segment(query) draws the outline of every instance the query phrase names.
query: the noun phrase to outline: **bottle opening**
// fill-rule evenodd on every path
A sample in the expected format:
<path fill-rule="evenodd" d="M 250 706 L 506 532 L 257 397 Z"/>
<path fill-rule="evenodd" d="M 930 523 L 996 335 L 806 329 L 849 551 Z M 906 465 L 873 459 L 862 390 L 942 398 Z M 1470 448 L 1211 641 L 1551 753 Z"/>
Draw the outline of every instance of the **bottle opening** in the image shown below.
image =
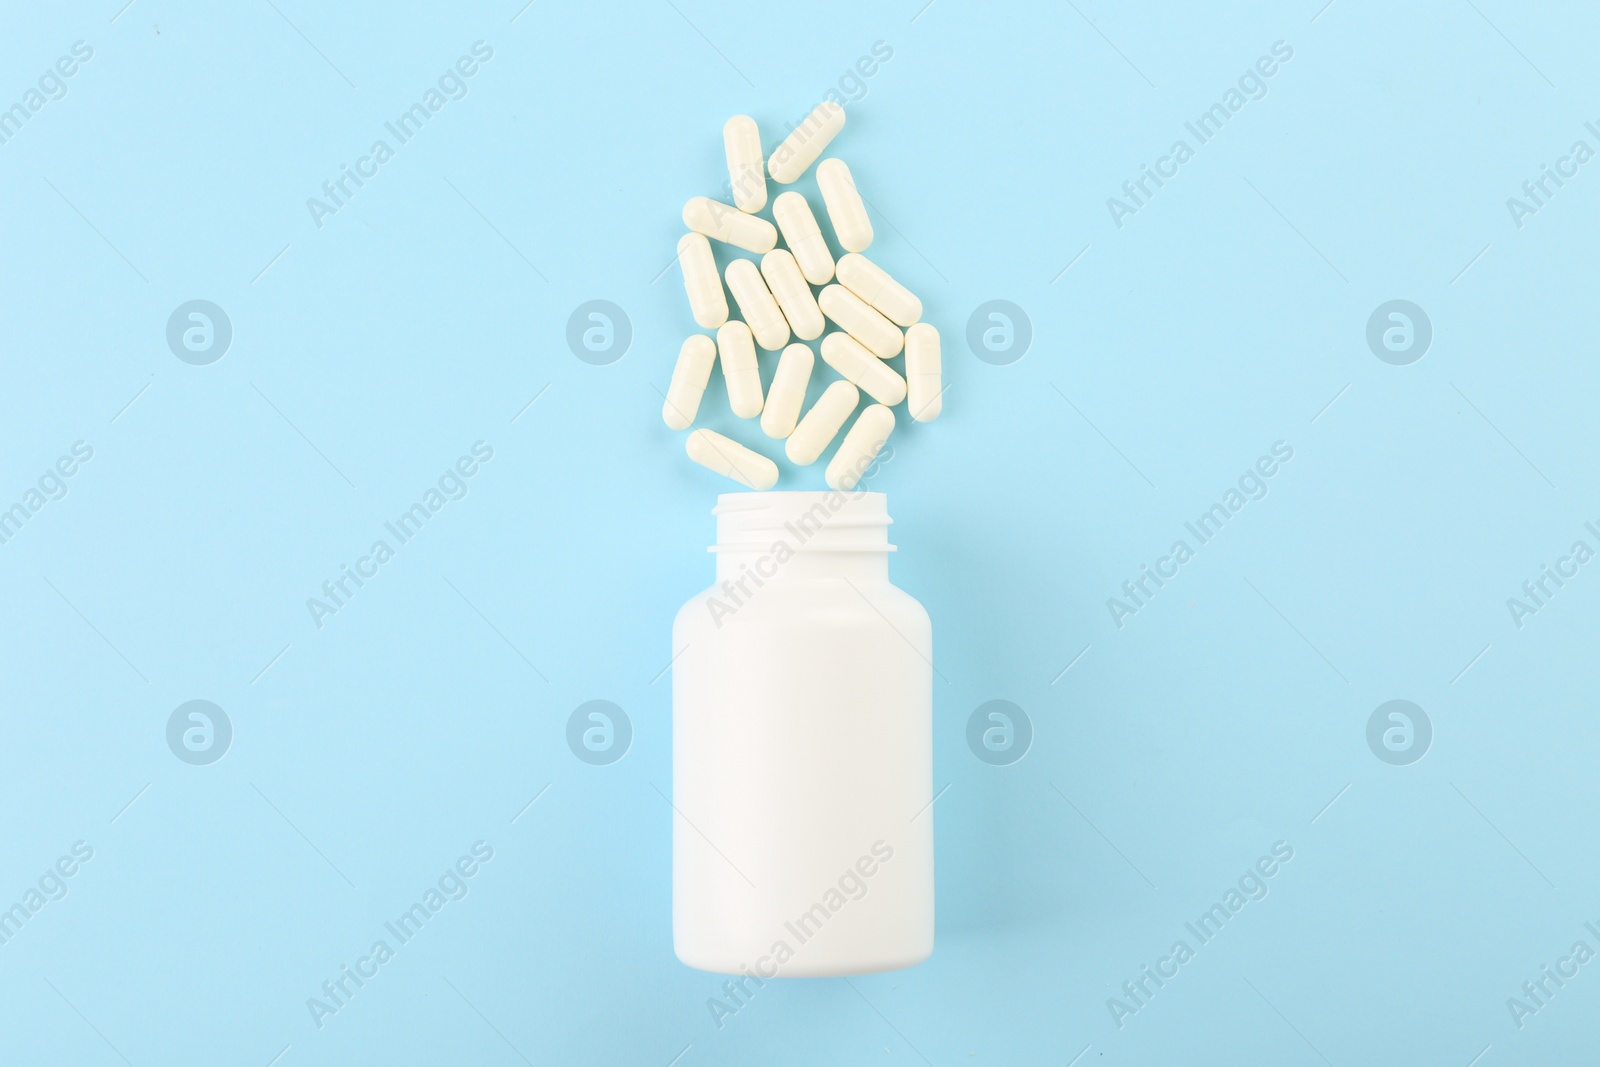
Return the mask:
<path fill-rule="evenodd" d="M 888 513 L 886 494 L 877 492 L 801 491 L 767 491 L 720 494 L 713 513 L 717 519 L 717 544 L 711 547 L 712 552 L 769 551 L 775 543 L 785 543 L 792 552 L 892 552 L 896 547 L 888 543 L 888 526 L 893 522 Z"/>

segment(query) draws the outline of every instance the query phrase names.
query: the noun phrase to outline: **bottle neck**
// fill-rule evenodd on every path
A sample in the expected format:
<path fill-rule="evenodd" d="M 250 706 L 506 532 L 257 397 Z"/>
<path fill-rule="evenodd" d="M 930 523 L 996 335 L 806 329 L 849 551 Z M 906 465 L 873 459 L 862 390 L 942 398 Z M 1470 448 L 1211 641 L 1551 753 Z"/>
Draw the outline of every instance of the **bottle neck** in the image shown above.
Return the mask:
<path fill-rule="evenodd" d="M 895 549 L 888 541 L 889 518 L 884 494 L 827 492 L 756 492 L 721 495 L 716 509 L 718 542 L 711 550 L 717 555 L 716 582 L 745 582 L 746 589 L 775 581 L 833 579 L 873 582 L 888 580 L 888 554 Z"/>
<path fill-rule="evenodd" d="M 744 578 L 753 587 L 769 582 L 793 580 L 844 579 L 852 581 L 884 582 L 888 577 L 887 552 L 837 552 L 787 555 L 769 548 L 757 550 L 718 551 L 716 566 L 716 580 L 719 585 L 727 581 L 737 582 Z"/>

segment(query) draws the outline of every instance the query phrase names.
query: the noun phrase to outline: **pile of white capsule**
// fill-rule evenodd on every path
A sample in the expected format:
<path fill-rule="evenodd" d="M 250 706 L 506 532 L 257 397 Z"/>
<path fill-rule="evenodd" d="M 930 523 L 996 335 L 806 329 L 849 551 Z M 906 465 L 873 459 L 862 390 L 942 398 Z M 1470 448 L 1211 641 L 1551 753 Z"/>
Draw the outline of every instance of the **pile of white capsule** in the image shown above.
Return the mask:
<path fill-rule="evenodd" d="M 816 462 L 857 407 L 862 390 L 877 402 L 862 410 L 825 470 L 825 482 L 838 491 L 852 489 L 883 447 L 895 425 L 894 406 L 906 401 L 910 417 L 923 423 L 938 417 L 942 406 L 940 338 L 937 329 L 921 320 L 921 300 L 864 255 L 875 234 L 847 164 L 835 157 L 820 162 L 816 180 L 842 254 L 836 262 L 807 199 L 796 191 L 781 192 L 771 204 L 776 226 L 757 215 L 767 204 L 766 174 L 783 186 L 799 180 L 846 124 L 844 109 L 826 101 L 786 138 L 765 163 L 757 123 L 745 114 L 728 119 L 723 132 L 734 206 L 697 195 L 682 210 L 688 232 L 678 241 L 678 259 L 695 322 L 717 335 L 693 334 L 682 344 L 663 408 L 663 420 L 674 431 L 692 427 L 715 362 L 720 361 L 731 409 L 739 418 L 757 418 L 767 437 L 785 440 L 786 457 L 800 467 Z M 720 433 L 702 427 L 689 433 L 686 452 L 696 463 L 758 491 L 772 488 L 780 474 L 774 461 Z M 843 377 L 826 388 L 802 418 L 801 412 L 816 359 L 807 342 L 820 338 L 821 359 Z M 719 276 L 710 239 L 762 256 L 760 263 L 736 257 Z M 782 353 L 765 397 L 755 346 Z M 726 292 L 731 292 L 744 321 L 730 320 Z M 905 377 L 886 362 L 904 351 Z M 839 329 L 825 335 L 828 319 Z M 787 248 L 777 248 L 780 231 Z"/>

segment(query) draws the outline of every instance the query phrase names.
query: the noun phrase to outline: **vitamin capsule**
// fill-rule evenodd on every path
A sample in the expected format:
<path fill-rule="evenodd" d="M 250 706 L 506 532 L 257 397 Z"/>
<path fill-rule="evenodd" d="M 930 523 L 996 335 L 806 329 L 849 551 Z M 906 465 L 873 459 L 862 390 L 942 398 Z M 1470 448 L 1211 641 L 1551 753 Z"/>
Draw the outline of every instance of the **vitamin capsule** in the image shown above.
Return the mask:
<path fill-rule="evenodd" d="M 779 439 L 788 437 L 795 429 L 814 365 L 815 359 L 809 346 L 795 342 L 784 349 L 767 395 L 760 423 L 762 429 L 768 436 Z"/>
<path fill-rule="evenodd" d="M 754 119 L 746 115 L 737 115 L 727 121 L 723 131 L 725 151 L 734 203 L 741 211 L 752 214 L 761 210 L 767 202 L 764 163 L 759 131 Z"/>
<path fill-rule="evenodd" d="M 717 331 L 717 347 L 731 409 L 739 418 L 751 418 L 761 414 L 763 399 L 759 368 L 750 328 L 743 322 L 731 319 Z"/>
<path fill-rule="evenodd" d="M 922 311 L 921 301 L 880 267 L 859 253 L 852 252 L 840 257 L 837 266 L 837 281 L 898 326 L 909 327 L 920 319 Z"/>
<path fill-rule="evenodd" d="M 721 280 L 708 239 L 702 234 L 692 232 L 683 236 L 678 243 L 678 257 L 691 310 L 697 324 L 706 329 L 715 329 L 727 321 L 729 309 Z"/>
<path fill-rule="evenodd" d="M 889 407 L 879 404 L 866 407 L 847 433 L 839 448 L 825 469 L 825 481 L 832 488 L 842 492 L 852 490 L 863 475 L 871 466 L 895 427 L 894 413 Z"/>
<path fill-rule="evenodd" d="M 662 416 L 667 426 L 675 430 L 687 429 L 693 424 L 716 359 L 716 347 L 709 336 L 697 334 L 686 339 L 680 350 L 663 407 Z"/>
<path fill-rule="evenodd" d="M 730 262 L 725 273 L 728 287 L 757 342 L 762 348 L 771 351 L 782 349 L 790 341 L 790 331 L 787 321 L 753 260 L 741 259 Z"/>
<path fill-rule="evenodd" d="M 826 389 L 787 439 L 785 451 L 789 460 L 799 466 L 805 466 L 815 462 L 826 449 L 859 402 L 859 390 L 848 381 L 835 381 Z"/>
<path fill-rule="evenodd" d="M 687 438 L 686 449 L 689 458 L 698 464 L 716 473 L 737 481 L 754 490 L 767 490 L 775 485 L 779 476 L 778 467 L 772 460 L 719 433 L 705 428 L 694 430 Z"/>
<path fill-rule="evenodd" d="M 762 255 L 776 246 L 777 232 L 772 223 L 753 215 L 747 214 L 730 205 L 700 196 L 689 199 L 683 210 L 683 222 L 689 229 L 711 238 Z"/>
<path fill-rule="evenodd" d="M 789 135 L 774 152 L 767 165 L 772 179 L 781 184 L 791 184 L 800 178 L 845 125 L 845 112 L 841 105 L 831 101 L 823 101 Z"/>
<path fill-rule="evenodd" d="M 871 245 L 874 233 L 866 208 L 847 165 L 841 159 L 831 158 L 818 165 L 817 180 L 838 244 L 848 252 L 862 252 Z"/>
<path fill-rule="evenodd" d="M 917 422 L 929 422 L 938 417 L 942 410 L 941 355 L 940 334 L 930 323 L 916 323 L 908 329 L 905 336 L 906 376 L 908 387 L 908 411 Z"/>
<path fill-rule="evenodd" d="M 900 403 L 907 396 L 907 384 L 899 374 L 847 334 L 835 332 L 824 336 L 821 346 L 822 359 L 837 371 L 847 380 L 869 394 L 881 404 L 892 406 Z"/>
<path fill-rule="evenodd" d="M 774 249 L 762 258 L 760 272 L 795 336 L 806 341 L 817 338 L 824 332 L 825 324 L 821 311 L 793 255 L 785 249 Z"/>
<path fill-rule="evenodd" d="M 789 191 L 779 195 L 773 202 L 773 214 L 785 242 L 797 261 L 807 281 L 812 285 L 823 286 L 833 279 L 835 268 L 834 260 L 808 202 L 799 192 Z"/>
<path fill-rule="evenodd" d="M 833 284 L 824 288 L 818 297 L 820 309 L 831 320 L 880 359 L 888 359 L 898 354 L 903 346 L 904 337 L 899 328 L 849 290 L 838 284 Z"/>

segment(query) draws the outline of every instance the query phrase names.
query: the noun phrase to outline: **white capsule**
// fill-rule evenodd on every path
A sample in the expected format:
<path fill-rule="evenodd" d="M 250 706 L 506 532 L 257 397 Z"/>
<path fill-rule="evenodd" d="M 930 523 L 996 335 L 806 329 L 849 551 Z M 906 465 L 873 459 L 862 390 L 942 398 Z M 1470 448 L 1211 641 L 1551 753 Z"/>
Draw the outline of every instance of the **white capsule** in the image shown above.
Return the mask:
<path fill-rule="evenodd" d="M 663 407 L 662 416 L 667 426 L 675 430 L 687 429 L 694 421 L 716 359 L 716 347 L 709 336 L 697 334 L 687 338 L 681 347 Z"/>
<path fill-rule="evenodd" d="M 762 255 L 776 246 L 777 232 L 773 224 L 757 216 L 745 213 L 730 205 L 702 196 L 690 198 L 682 211 L 683 223 L 690 229 L 711 238 Z"/>
<path fill-rule="evenodd" d="M 785 448 L 788 459 L 797 465 L 804 466 L 815 462 L 826 449 L 859 402 L 859 390 L 848 381 L 835 381 L 825 390 L 788 437 Z"/>
<path fill-rule="evenodd" d="M 824 288 L 818 297 L 819 307 L 826 316 L 880 359 L 891 359 L 902 350 L 904 338 L 901 330 L 849 290 L 838 284 L 833 284 Z"/>
<path fill-rule="evenodd" d="M 691 232 L 681 237 L 678 243 L 678 258 L 691 310 L 697 324 L 706 329 L 715 329 L 727 321 L 729 310 L 720 275 L 708 240 L 703 234 Z"/>
<path fill-rule="evenodd" d="M 824 361 L 848 381 L 865 391 L 881 404 L 892 406 L 900 403 L 907 396 L 907 383 L 898 373 L 847 334 L 835 332 L 824 336 L 821 345 L 821 354 Z"/>
<path fill-rule="evenodd" d="M 840 257 L 837 266 L 837 281 L 897 325 L 903 327 L 909 327 L 920 319 L 922 312 L 921 301 L 880 267 L 859 253 L 852 252 Z"/>
<path fill-rule="evenodd" d="M 894 412 L 888 407 L 878 403 L 865 408 L 847 433 L 839 448 L 825 469 L 825 481 L 831 488 L 843 492 L 853 489 L 865 472 L 869 469 L 895 427 Z"/>
<path fill-rule="evenodd" d="M 847 165 L 839 158 L 831 158 L 818 165 L 817 180 L 838 244 L 848 252 L 862 252 L 871 245 L 874 233 L 866 208 Z"/>
<path fill-rule="evenodd" d="M 686 449 L 689 458 L 703 467 L 741 483 L 754 490 L 767 490 L 775 485 L 779 476 L 778 467 L 772 460 L 721 434 L 705 428 L 694 430 L 687 438 Z"/>
<path fill-rule="evenodd" d="M 834 259 L 809 204 L 799 192 L 789 191 L 779 195 L 773 202 L 773 214 L 784 241 L 792 252 L 806 279 L 812 285 L 823 286 L 833 279 L 835 268 Z"/>
<path fill-rule="evenodd" d="M 845 126 L 845 112 L 841 105 L 831 101 L 824 101 L 815 108 L 800 125 L 796 127 L 774 152 L 768 163 L 768 170 L 773 179 L 780 184 L 789 184 L 797 181 Z"/>
<path fill-rule="evenodd" d="M 821 336 L 825 328 L 823 315 L 793 255 L 785 249 L 774 249 L 762 258 L 760 272 L 795 336 L 801 340 L 811 340 Z"/>
<path fill-rule="evenodd" d="M 942 389 L 941 342 L 938 330 L 929 323 L 916 323 L 907 330 L 905 339 L 906 375 L 908 390 L 908 411 L 916 422 L 929 422 L 938 417 L 942 409 Z"/>
<path fill-rule="evenodd" d="M 790 341 L 790 330 L 783 313 L 754 262 L 743 258 L 730 262 L 725 273 L 727 285 L 757 342 L 764 349 L 777 352 Z"/>
<path fill-rule="evenodd" d="M 742 212 L 753 213 L 760 211 L 767 203 L 764 163 L 759 130 L 754 119 L 746 115 L 738 115 L 728 120 L 723 129 L 725 151 L 734 203 Z"/>
<path fill-rule="evenodd" d="M 809 346 L 795 342 L 784 349 L 768 391 L 760 422 L 761 428 L 768 436 L 781 439 L 789 436 L 795 429 L 814 365 L 815 358 Z"/>
<path fill-rule="evenodd" d="M 739 418 L 751 418 L 761 414 L 763 399 L 759 368 L 751 331 L 747 324 L 738 320 L 730 320 L 717 331 L 717 347 L 731 409 Z"/>

